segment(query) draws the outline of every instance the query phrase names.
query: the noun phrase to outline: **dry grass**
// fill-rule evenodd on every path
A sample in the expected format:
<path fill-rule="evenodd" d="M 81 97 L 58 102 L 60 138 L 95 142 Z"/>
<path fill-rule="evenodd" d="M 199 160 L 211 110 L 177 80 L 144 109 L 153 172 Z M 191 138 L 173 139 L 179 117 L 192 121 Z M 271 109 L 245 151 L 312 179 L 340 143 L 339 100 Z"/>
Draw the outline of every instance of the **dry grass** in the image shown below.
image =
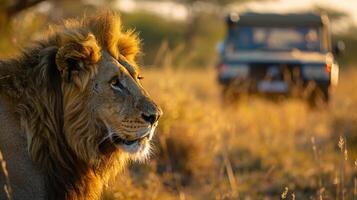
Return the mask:
<path fill-rule="evenodd" d="M 357 94 L 355 87 L 357 72 L 352 70 L 342 74 L 341 83 L 334 96 L 333 101 L 329 109 L 310 110 L 302 101 L 291 99 L 278 103 L 256 98 L 248 98 L 237 105 L 224 105 L 220 98 L 220 91 L 215 80 L 214 70 L 189 71 L 149 70 L 144 72 L 145 78 L 143 83 L 153 98 L 157 100 L 165 111 L 156 138 L 156 151 L 149 163 L 140 165 L 134 164 L 110 186 L 104 199 L 268 199 L 333 199 L 338 200 L 356 199 L 356 167 L 354 162 L 357 157 L 357 114 Z"/>

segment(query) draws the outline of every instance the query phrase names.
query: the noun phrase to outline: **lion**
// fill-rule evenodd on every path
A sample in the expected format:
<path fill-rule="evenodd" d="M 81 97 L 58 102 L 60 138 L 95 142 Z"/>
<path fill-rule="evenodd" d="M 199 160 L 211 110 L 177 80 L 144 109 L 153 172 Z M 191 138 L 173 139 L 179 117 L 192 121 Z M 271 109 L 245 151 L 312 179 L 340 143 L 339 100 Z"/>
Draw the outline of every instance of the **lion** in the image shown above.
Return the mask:
<path fill-rule="evenodd" d="M 136 61 L 137 56 L 140 51 L 140 41 L 137 34 L 132 30 L 122 31 L 120 17 L 116 14 L 109 11 L 96 16 L 67 20 L 63 24 L 51 26 L 43 39 L 36 41 L 15 58 L 0 61 L 0 148 L 4 161 L 0 170 L 0 180 L 1 188 L 5 188 L 0 195 L 0 199 L 78 199 L 89 200 L 101 198 L 103 187 L 107 184 L 108 180 L 120 171 L 128 160 L 146 160 L 150 152 L 150 142 L 162 111 L 149 96 L 140 83 L 141 76 Z"/>

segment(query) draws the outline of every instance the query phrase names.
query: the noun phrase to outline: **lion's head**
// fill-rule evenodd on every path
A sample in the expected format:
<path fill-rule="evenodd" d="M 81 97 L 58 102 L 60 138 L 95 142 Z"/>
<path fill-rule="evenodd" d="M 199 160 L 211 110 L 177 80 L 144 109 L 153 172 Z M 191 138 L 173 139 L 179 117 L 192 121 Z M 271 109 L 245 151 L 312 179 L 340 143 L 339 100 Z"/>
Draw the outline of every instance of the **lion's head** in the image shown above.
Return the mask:
<path fill-rule="evenodd" d="M 140 83 L 141 77 L 134 59 L 139 50 L 138 37 L 131 31 L 122 33 L 119 18 L 115 15 L 109 13 L 98 17 L 90 18 L 80 22 L 67 22 L 64 26 L 60 27 L 55 36 L 58 48 L 55 57 L 55 62 L 61 77 L 61 86 L 63 95 L 64 133 L 68 144 L 78 157 L 89 163 L 95 163 L 107 154 L 117 151 L 121 153 L 129 153 L 131 158 L 138 159 L 145 158 L 149 152 L 151 140 L 159 118 L 162 112 L 148 95 Z"/>
<path fill-rule="evenodd" d="M 37 164 L 47 173 L 49 186 L 60 195 L 68 195 L 68 191 L 85 194 L 89 191 L 80 185 L 87 185 L 90 180 L 97 176 L 108 176 L 106 171 L 113 171 L 115 160 L 138 159 L 146 158 L 149 152 L 152 137 L 162 111 L 151 99 L 140 83 L 141 76 L 135 60 L 139 50 L 139 39 L 133 31 L 122 31 L 119 17 L 111 11 L 97 16 L 85 18 L 81 20 L 67 20 L 61 25 L 51 27 L 46 39 L 36 42 L 34 46 L 24 51 L 24 55 L 19 58 L 0 63 L 0 74 L 7 78 L 1 80 L 0 91 L 16 99 L 18 111 L 22 126 L 27 135 L 29 152 L 33 161 Z"/>

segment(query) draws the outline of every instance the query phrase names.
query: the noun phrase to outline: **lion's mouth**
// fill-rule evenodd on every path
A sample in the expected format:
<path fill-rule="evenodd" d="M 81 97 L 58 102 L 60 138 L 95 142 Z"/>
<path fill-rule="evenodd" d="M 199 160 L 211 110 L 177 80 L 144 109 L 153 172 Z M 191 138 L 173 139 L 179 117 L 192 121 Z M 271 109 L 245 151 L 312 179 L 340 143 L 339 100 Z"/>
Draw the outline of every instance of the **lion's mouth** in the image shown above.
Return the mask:
<path fill-rule="evenodd" d="M 146 134 L 142 137 L 130 140 L 122 138 L 117 134 L 113 134 L 108 138 L 103 141 L 99 144 L 99 150 L 104 154 L 105 154 L 116 151 L 117 148 L 121 149 L 126 152 L 133 153 L 139 152 L 143 145 L 144 146 L 150 139 L 150 134 Z"/>
<path fill-rule="evenodd" d="M 112 133 L 109 137 L 102 141 L 99 145 L 99 150 L 104 154 L 106 154 L 115 151 L 116 149 L 120 149 L 126 152 L 131 153 L 137 153 L 145 150 L 148 146 L 149 142 L 152 138 L 156 128 L 157 124 L 155 124 L 149 128 L 143 131 L 142 130 L 143 134 L 139 134 L 140 136 L 134 139 L 127 139 L 122 136 L 120 134 L 113 132 Z"/>
<path fill-rule="evenodd" d="M 115 147 L 120 149 L 125 152 L 127 152 L 133 154 L 140 153 L 145 151 L 149 145 L 149 142 L 153 133 L 153 128 L 149 128 L 151 129 L 146 130 L 144 134 L 137 138 L 129 140 L 130 139 L 125 139 L 121 137 L 117 134 L 113 134 L 111 137 L 111 141 L 114 145 Z"/>
<path fill-rule="evenodd" d="M 119 145 L 129 145 L 127 146 L 134 145 L 136 143 L 138 143 L 146 139 L 149 139 L 150 135 L 150 131 L 147 132 L 147 133 L 140 137 L 135 139 L 131 140 L 124 139 L 115 134 L 116 135 L 111 136 L 111 139 L 114 144 Z"/>

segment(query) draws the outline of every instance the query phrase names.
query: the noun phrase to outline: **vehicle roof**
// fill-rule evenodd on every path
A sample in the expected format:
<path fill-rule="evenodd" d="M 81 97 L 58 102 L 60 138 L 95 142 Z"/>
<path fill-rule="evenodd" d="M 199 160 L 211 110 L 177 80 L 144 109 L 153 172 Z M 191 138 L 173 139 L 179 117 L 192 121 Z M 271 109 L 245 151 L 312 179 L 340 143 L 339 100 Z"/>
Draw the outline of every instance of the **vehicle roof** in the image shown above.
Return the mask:
<path fill-rule="evenodd" d="M 287 14 L 265 13 L 246 13 L 238 15 L 236 13 L 232 13 L 227 16 L 226 20 L 229 25 L 237 24 L 238 25 L 246 25 L 269 26 L 295 26 L 321 26 L 326 24 L 327 18 L 323 15 L 312 13 L 293 13 Z"/>

